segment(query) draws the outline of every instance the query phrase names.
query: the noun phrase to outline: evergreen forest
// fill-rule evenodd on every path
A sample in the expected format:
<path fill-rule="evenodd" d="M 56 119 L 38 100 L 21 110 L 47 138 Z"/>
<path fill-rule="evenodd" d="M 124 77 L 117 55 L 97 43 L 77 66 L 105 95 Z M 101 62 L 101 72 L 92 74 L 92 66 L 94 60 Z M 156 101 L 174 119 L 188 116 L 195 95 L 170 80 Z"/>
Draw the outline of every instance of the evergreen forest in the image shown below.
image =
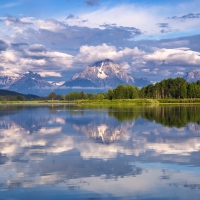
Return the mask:
<path fill-rule="evenodd" d="M 200 79 L 196 82 L 189 83 L 184 79 L 179 77 L 174 79 L 171 78 L 163 80 L 154 84 L 151 84 L 147 86 L 140 88 L 134 86 L 128 85 L 119 85 L 115 88 L 113 89 L 109 89 L 108 92 L 104 93 L 93 94 L 93 93 L 84 94 L 84 91 L 78 92 L 72 92 L 68 93 L 65 97 L 63 94 L 63 98 L 66 100 L 71 100 L 88 99 L 99 100 L 106 99 L 110 100 L 117 99 L 135 99 L 139 98 L 146 99 L 144 98 L 153 99 L 177 99 L 196 98 L 200 98 Z"/>

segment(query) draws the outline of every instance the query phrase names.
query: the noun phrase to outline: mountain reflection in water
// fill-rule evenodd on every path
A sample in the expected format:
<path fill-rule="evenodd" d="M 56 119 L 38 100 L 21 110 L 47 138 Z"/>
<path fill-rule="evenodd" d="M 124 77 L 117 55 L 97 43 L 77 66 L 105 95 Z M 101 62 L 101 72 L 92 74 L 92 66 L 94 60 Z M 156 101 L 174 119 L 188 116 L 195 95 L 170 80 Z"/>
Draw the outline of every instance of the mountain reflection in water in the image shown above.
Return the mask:
<path fill-rule="evenodd" d="M 4 195 L 5 199 L 27 199 L 21 194 L 22 189 L 29 195 L 31 190 L 38 191 L 33 198 L 40 198 L 43 192 L 49 191 L 48 199 L 54 199 L 60 195 L 59 199 L 73 198 L 105 198 L 110 199 L 114 198 L 143 199 L 165 198 L 172 199 L 186 199 L 190 197 L 197 198 L 200 191 L 200 106 L 157 107 L 92 109 L 81 108 L 74 106 L 63 105 L 25 106 L 0 106 L 0 174 L 0 195 Z"/>

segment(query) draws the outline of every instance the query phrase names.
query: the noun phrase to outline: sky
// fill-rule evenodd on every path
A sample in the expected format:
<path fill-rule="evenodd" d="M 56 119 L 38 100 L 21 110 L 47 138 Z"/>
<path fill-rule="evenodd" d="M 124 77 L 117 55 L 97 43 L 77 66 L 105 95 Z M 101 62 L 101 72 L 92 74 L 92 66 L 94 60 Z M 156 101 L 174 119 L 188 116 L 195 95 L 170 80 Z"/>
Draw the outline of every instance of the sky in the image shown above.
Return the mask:
<path fill-rule="evenodd" d="M 120 63 L 125 70 L 135 78 L 145 77 L 154 82 L 171 77 L 181 77 L 187 72 L 200 69 L 200 1 L 198 0 L 131 0 L 36 0 L 0 0 L 0 76 L 17 76 L 22 73 L 29 71 L 37 72 L 47 80 L 52 81 L 67 81 L 77 72 L 81 72 L 88 66 L 105 59 L 110 59 L 115 62 Z"/>

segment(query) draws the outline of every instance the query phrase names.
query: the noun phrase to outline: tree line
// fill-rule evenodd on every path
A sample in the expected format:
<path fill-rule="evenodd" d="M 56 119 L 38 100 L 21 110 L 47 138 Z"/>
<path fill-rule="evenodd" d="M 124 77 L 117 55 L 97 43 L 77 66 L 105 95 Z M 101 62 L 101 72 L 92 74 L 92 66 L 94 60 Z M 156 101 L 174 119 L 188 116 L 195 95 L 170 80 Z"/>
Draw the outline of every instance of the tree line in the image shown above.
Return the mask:
<path fill-rule="evenodd" d="M 62 99 L 65 100 L 78 100 L 83 99 L 98 100 L 107 99 L 111 100 L 116 99 L 131 99 L 144 98 L 161 99 L 172 98 L 176 99 L 180 98 L 184 99 L 185 98 L 200 98 L 200 79 L 196 82 L 189 83 L 184 79 L 179 77 L 174 79 L 171 78 L 160 81 L 162 82 L 158 82 L 155 84 L 151 84 L 140 89 L 137 87 L 129 85 L 119 85 L 115 88 L 113 89 L 109 89 L 108 92 L 95 94 L 91 93 L 89 93 L 85 94 L 84 91 L 78 92 L 70 92 L 66 95 L 62 95 Z"/>
<path fill-rule="evenodd" d="M 40 96 L 29 94 L 27 94 L 27 95 L 16 92 L 3 89 L 0 89 L 0 101 L 22 101 L 27 100 L 38 99 L 39 97 Z"/>
<path fill-rule="evenodd" d="M 118 85 L 115 89 L 110 89 L 104 93 L 93 94 L 95 93 L 84 93 L 84 91 L 78 92 L 70 92 L 65 95 L 57 95 L 56 93 L 52 92 L 48 95 L 47 99 L 54 100 L 54 99 L 61 100 L 66 100 L 70 101 L 75 100 L 80 100 L 84 99 L 89 100 L 101 100 L 106 99 L 110 100 L 119 99 L 135 99 L 139 98 L 146 99 L 177 99 L 196 98 L 200 98 L 200 79 L 196 82 L 189 83 L 184 79 L 179 77 L 174 79 L 171 78 L 163 80 L 160 82 L 143 87 L 139 89 L 138 87 L 129 85 Z M 35 95 L 28 95 L 24 96 L 18 93 L 14 94 L 4 93 L 8 91 L 2 90 L 0 94 L 0 101 L 9 100 L 14 101 L 19 100 L 17 101 L 22 101 L 28 99 L 37 99 Z M 1 95 L 2 92 L 2 97 Z"/>

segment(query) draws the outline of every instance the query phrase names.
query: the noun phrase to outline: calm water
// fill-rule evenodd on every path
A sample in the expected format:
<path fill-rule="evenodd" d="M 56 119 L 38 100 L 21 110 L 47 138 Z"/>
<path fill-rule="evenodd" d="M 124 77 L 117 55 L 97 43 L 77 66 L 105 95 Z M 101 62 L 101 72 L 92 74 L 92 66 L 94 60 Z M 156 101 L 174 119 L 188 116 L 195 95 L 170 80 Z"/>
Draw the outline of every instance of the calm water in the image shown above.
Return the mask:
<path fill-rule="evenodd" d="M 54 199 L 58 200 L 75 199 L 200 199 L 200 107 L 196 106 L 186 107 L 163 107 L 116 109 L 112 108 L 106 109 L 85 109 L 66 105 L 58 106 L 49 105 L 44 106 L 0 106 L 0 200 L 39 200 Z"/>

